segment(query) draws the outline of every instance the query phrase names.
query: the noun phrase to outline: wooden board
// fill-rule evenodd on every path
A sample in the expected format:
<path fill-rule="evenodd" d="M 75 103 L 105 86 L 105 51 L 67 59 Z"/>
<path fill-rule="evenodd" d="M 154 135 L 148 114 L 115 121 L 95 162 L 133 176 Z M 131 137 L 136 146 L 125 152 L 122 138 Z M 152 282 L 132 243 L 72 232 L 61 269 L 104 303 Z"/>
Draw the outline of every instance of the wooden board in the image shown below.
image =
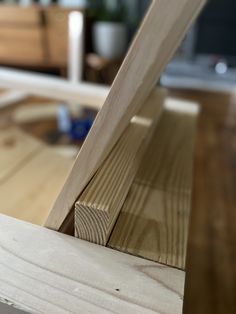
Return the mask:
<path fill-rule="evenodd" d="M 185 268 L 188 234 L 189 219 L 191 204 L 193 157 L 195 133 L 195 126 L 198 109 L 197 105 L 191 103 L 173 100 L 168 99 L 166 105 L 164 112 L 154 134 L 133 184 L 125 202 L 108 244 L 111 247 L 122 251 L 183 269 Z"/>
<path fill-rule="evenodd" d="M 176 50 L 192 22 L 199 12 L 205 2 L 204 0 L 160 0 L 153 2 L 141 27 L 114 82 L 106 101 L 97 117 L 93 126 L 79 154 L 71 173 L 50 214 L 47 221 L 46 226 L 53 229 L 58 230 L 69 213 L 78 197 L 112 149 L 131 119 L 139 110 L 157 82 L 163 70 Z"/>
<path fill-rule="evenodd" d="M 18 128 L 13 127 L 11 128 L 1 129 L 0 132 L 0 185 L 16 172 L 19 168 L 24 166 L 27 162 L 29 160 L 36 154 L 37 154 L 42 147 L 42 143 L 36 140 L 29 136 L 26 136 L 24 132 L 23 132 Z"/>
<path fill-rule="evenodd" d="M 112 151 L 97 172 L 79 198 L 75 206 L 75 231 L 78 238 L 102 245 L 106 245 L 120 211 L 134 178 L 147 147 L 148 143 L 151 138 L 156 125 L 158 123 L 162 110 L 164 101 L 166 94 L 165 90 L 157 89 L 153 91 L 141 110 L 131 121 Z"/>
<path fill-rule="evenodd" d="M 236 181 L 236 136 L 236 99 L 231 99 L 231 94 L 213 93 L 190 91 L 172 91 L 172 95 L 199 102 L 201 106 L 201 111 L 199 116 L 194 169 L 195 168 L 193 196 L 193 205 L 191 216 L 186 273 L 187 282 L 185 288 L 184 314 L 232 314 L 236 313 L 235 293 L 236 273 L 236 230 L 235 226 L 236 216 L 236 195 L 235 191 Z"/>
<path fill-rule="evenodd" d="M 0 179 L 0 212 L 14 217 L 40 225 L 44 224 L 49 212 L 50 208 L 55 200 L 72 166 L 73 160 L 62 157 L 47 146 L 16 128 L 11 129 L 1 130 L 0 139 Z"/>
<path fill-rule="evenodd" d="M 55 102 L 43 103 L 27 103 L 26 105 L 22 105 L 14 110 L 11 115 L 13 121 L 18 124 L 25 123 L 31 123 L 39 121 L 56 120 L 58 115 L 58 114 L 61 104 L 54 101 Z M 68 104 L 68 109 L 73 117 L 78 117 L 80 108 L 78 104 Z"/>
<path fill-rule="evenodd" d="M 158 264 L 117 252 L 113 250 L 71 237 L 37 226 L 22 222 L 15 219 L 0 215 L 0 299 L 30 313 L 40 313 L 44 314 L 53 313 L 62 314 L 75 313 L 128 313 L 141 314 L 148 313 L 171 314 L 182 314 L 184 279 L 184 272 Z M 0 302 L 0 312 L 2 312 L 2 306 Z"/>

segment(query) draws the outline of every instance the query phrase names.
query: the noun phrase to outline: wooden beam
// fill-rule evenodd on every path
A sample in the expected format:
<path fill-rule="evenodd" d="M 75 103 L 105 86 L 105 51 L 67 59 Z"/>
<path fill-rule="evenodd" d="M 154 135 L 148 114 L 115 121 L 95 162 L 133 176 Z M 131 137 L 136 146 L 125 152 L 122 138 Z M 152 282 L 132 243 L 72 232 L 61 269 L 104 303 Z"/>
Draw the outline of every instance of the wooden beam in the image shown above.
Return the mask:
<path fill-rule="evenodd" d="M 29 313 L 40 313 L 44 314 L 53 313 L 63 314 L 74 313 L 118 313 L 143 314 L 147 313 L 182 314 L 183 294 L 185 276 L 184 272 L 159 264 L 141 259 L 100 246 L 55 232 L 44 228 L 17 220 L 0 214 L 0 300 Z M 3 313 L 2 308 L 2 303 L 0 303 L 0 312 Z"/>
<path fill-rule="evenodd" d="M 157 82 L 163 70 L 173 55 L 195 17 L 196 17 L 206 0 L 160 0 L 153 2 L 118 74 L 107 98 L 78 156 L 72 171 L 49 216 L 47 221 L 46 226 L 53 229 L 58 230 L 69 213 L 78 197 L 101 165 L 112 149 L 132 118 L 140 109 L 149 95 L 154 86 Z"/>
<path fill-rule="evenodd" d="M 108 87 L 90 83 L 72 83 L 67 80 L 53 77 L 48 75 L 36 74 L 29 72 L 17 70 L 11 70 L 0 66 L 0 87 L 20 90 L 34 95 L 55 99 L 60 101 L 75 102 L 93 109 L 98 110 L 101 108 L 107 96 L 109 91 Z"/>
<path fill-rule="evenodd" d="M 153 91 L 143 107 L 140 111 L 131 121 L 129 125 L 124 132 L 111 152 L 83 192 L 76 203 L 75 208 L 75 228 L 76 236 L 80 238 L 97 244 L 106 245 L 110 235 L 110 233 L 114 226 L 120 211 L 140 164 L 156 125 L 159 120 L 162 110 L 164 101 L 166 94 L 165 90 L 159 89 Z"/>
<path fill-rule="evenodd" d="M 119 217 L 107 245 L 124 252 L 156 261 L 175 267 L 183 269 L 185 268 L 191 200 L 193 164 L 193 156 L 195 137 L 196 121 L 198 110 L 198 106 L 193 103 L 167 99 L 163 114 L 153 136 L 124 204 Z"/>

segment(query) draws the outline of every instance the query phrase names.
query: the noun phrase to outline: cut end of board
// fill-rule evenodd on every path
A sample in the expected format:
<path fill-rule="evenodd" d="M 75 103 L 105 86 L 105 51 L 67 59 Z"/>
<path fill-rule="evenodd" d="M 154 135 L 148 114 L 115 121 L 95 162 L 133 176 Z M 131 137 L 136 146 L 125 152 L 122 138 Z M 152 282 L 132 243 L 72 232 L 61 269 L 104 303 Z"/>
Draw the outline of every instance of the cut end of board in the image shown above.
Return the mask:
<path fill-rule="evenodd" d="M 86 240 L 93 243 L 101 245 L 107 242 L 107 235 L 109 227 L 109 214 L 103 210 L 98 210 L 96 206 L 88 206 L 82 202 L 78 202 L 75 207 L 75 236 L 83 240 Z"/>
<path fill-rule="evenodd" d="M 139 168 L 142 159 L 156 125 L 160 118 L 166 94 L 164 89 L 158 88 L 153 91 L 146 101 L 143 107 L 138 114 L 131 119 L 130 123 L 114 148 L 78 199 L 75 205 L 75 236 L 81 239 L 102 245 L 107 245 L 109 238 L 134 178 Z"/>

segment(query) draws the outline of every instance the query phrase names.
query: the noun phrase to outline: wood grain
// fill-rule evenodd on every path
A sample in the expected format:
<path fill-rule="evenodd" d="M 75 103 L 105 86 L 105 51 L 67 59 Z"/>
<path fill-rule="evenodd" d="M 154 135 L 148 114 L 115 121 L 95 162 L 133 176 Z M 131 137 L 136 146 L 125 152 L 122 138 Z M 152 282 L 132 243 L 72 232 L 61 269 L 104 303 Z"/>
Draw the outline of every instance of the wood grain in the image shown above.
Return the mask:
<path fill-rule="evenodd" d="M 184 272 L 151 262 L 124 254 L 43 228 L 0 215 L 0 297 L 30 313 L 56 313 L 60 314 L 75 313 L 132 313 L 137 314 L 141 313 L 180 314 L 182 309 L 184 278 Z"/>
<path fill-rule="evenodd" d="M 42 147 L 42 143 L 36 140 L 29 136 L 26 136 L 20 129 L 15 127 L 3 129 L 0 130 L 0 184 L 5 181 L 17 171 L 20 167 L 25 165 L 27 161 L 33 158 L 33 156 L 37 154 Z"/>
<path fill-rule="evenodd" d="M 192 174 L 193 168 L 193 156 L 195 125 L 198 108 L 195 104 L 191 103 L 179 102 L 175 100 L 167 100 L 166 107 L 154 134 L 133 184 L 122 209 L 120 215 L 112 233 L 108 245 L 113 248 L 129 253 L 183 269 L 185 268 L 188 233 L 189 217 L 191 205 Z"/>
<path fill-rule="evenodd" d="M 181 190 L 191 191 L 192 187 L 193 154 L 196 128 L 196 121 L 199 111 L 199 107 L 197 103 L 174 98 L 167 98 L 164 107 L 164 111 L 148 149 L 140 168 L 136 178 L 137 183 L 146 185 L 164 190 L 177 192 Z"/>
<path fill-rule="evenodd" d="M 195 170 L 193 189 L 192 208 L 186 269 L 186 280 L 184 314 L 232 314 L 236 313 L 235 293 L 236 289 L 236 230 L 235 226 L 236 216 L 236 195 L 235 191 L 236 181 L 236 98 L 227 93 L 213 93 L 197 91 L 172 91 L 172 95 L 176 97 L 183 97 L 192 101 L 197 101 L 202 106 L 198 121 L 195 160 L 194 166 Z"/>
<path fill-rule="evenodd" d="M 72 171 L 49 216 L 47 221 L 46 226 L 52 229 L 58 230 L 73 206 L 76 200 L 112 149 L 131 119 L 139 110 L 144 103 L 160 76 L 167 63 L 173 55 L 195 17 L 197 16 L 205 1 L 203 0 L 170 0 L 153 1 L 153 2 L 116 78 L 109 94 L 78 156 Z"/>
<path fill-rule="evenodd" d="M 11 129 L 1 130 L 0 141 L 0 148 L 1 152 L 0 157 L 0 213 L 1 213 L 40 225 L 44 224 L 51 206 L 55 200 L 70 170 L 73 161 L 68 158 L 63 158 L 52 149 L 16 128 Z"/>
<path fill-rule="evenodd" d="M 155 89 L 150 96 L 138 114 L 134 117 L 109 155 L 99 169 L 79 198 L 75 206 L 75 231 L 78 238 L 102 245 L 106 245 L 110 235 L 110 233 L 114 226 L 121 208 L 128 193 L 131 185 L 136 174 L 150 139 L 160 118 L 166 93 L 163 89 Z"/>

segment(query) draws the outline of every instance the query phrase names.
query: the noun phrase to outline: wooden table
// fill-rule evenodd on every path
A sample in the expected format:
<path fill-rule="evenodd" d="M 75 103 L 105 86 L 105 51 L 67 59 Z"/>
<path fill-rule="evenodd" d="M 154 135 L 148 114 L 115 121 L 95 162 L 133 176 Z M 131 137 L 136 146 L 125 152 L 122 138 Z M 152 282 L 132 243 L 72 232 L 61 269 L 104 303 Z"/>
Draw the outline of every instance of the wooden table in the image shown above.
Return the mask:
<path fill-rule="evenodd" d="M 236 313 L 235 297 L 236 293 L 236 229 L 234 225 L 236 220 L 236 105 L 236 101 L 230 95 L 195 92 L 181 92 L 171 91 L 172 95 L 199 102 L 202 108 L 199 119 L 196 146 L 195 168 L 193 202 L 187 264 L 187 278 L 185 294 L 184 314 L 231 314 Z M 44 137 L 47 130 L 55 128 L 55 121 L 48 122 L 32 125 L 32 134 Z M 30 124 L 23 128 L 31 133 Z"/>
<path fill-rule="evenodd" d="M 199 119 L 196 146 L 193 204 L 191 221 L 187 263 L 187 278 L 185 292 L 184 314 L 231 314 L 236 313 L 236 230 L 235 226 L 236 216 L 236 100 L 229 95 L 194 92 L 174 92 L 175 95 L 198 101 L 202 108 Z"/>

